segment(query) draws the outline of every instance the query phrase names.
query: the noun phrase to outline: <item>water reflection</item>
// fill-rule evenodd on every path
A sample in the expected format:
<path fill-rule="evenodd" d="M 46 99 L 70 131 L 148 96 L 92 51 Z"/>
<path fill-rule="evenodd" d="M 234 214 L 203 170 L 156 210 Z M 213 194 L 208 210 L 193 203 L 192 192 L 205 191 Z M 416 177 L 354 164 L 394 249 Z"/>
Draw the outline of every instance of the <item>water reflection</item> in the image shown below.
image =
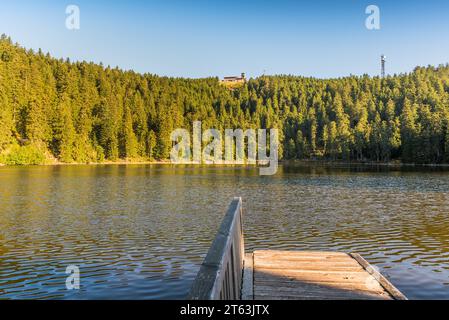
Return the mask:
<path fill-rule="evenodd" d="M 409 298 L 449 298 L 449 173 L 445 170 L 416 168 L 290 165 L 281 167 L 276 177 L 259 176 L 257 168 L 154 165 L 110 165 L 106 166 L 58 166 L 52 167 L 0 168 L 0 298 L 79 299 L 147 299 L 184 298 L 214 236 L 229 201 L 236 195 L 244 197 L 245 213 L 244 219 L 247 250 L 267 248 L 306 250 L 338 250 L 358 252 L 371 262 L 377 264 Z M 68 291 L 65 287 L 65 268 L 70 264 L 79 265 L 81 272 L 81 291 Z"/>

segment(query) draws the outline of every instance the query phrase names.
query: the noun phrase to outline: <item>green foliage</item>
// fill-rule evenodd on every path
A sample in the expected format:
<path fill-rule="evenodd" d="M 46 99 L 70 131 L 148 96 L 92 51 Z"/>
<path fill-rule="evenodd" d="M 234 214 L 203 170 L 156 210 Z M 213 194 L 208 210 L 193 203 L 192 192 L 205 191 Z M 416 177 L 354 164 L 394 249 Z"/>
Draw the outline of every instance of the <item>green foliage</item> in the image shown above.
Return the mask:
<path fill-rule="evenodd" d="M 40 148 L 36 146 L 31 144 L 32 145 L 21 146 L 17 145 L 13 145 L 8 152 L 0 156 L 0 163 L 3 163 L 7 165 L 39 165 L 45 163 L 45 157 L 44 153 Z"/>
<path fill-rule="evenodd" d="M 401 160 L 405 162 L 436 163 L 449 163 L 449 66 L 417 68 L 412 72 L 384 78 L 361 76 L 326 80 L 291 76 L 263 76 L 229 88 L 221 84 L 217 78 L 197 79 L 170 78 L 119 70 L 85 62 L 73 63 L 23 49 L 4 35 L 0 40 L 0 151 L 4 154 L 14 143 L 31 144 L 26 147 L 15 147 L 7 157 L 11 163 L 39 162 L 42 152 L 63 162 L 80 162 L 85 163 L 119 159 L 168 159 L 171 148 L 170 133 L 177 128 L 191 129 L 193 121 L 202 121 L 203 129 L 214 128 L 223 129 L 278 128 L 280 135 L 279 156 L 288 159 L 317 159 L 377 161 Z"/>
<path fill-rule="evenodd" d="M 13 117 L 12 111 L 8 105 L 6 99 L 4 95 L 1 95 L 0 98 L 0 153 L 5 148 L 13 141 L 12 134 L 14 126 Z"/>

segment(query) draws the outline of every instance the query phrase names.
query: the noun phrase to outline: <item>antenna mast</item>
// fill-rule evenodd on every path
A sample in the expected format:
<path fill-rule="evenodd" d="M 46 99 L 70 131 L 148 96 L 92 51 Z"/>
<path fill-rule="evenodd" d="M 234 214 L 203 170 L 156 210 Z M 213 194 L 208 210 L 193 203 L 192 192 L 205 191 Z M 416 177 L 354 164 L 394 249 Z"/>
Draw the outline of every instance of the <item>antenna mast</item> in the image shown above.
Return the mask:
<path fill-rule="evenodd" d="M 381 57 L 381 78 L 385 78 L 385 70 L 386 56 L 382 54 Z"/>

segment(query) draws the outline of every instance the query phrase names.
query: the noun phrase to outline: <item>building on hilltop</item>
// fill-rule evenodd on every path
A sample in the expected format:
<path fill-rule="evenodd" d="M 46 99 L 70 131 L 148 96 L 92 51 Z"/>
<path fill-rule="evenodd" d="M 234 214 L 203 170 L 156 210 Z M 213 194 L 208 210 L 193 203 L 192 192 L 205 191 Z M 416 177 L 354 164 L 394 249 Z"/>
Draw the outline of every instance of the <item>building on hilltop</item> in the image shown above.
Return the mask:
<path fill-rule="evenodd" d="M 229 84 L 236 83 L 242 83 L 246 82 L 245 72 L 244 74 L 243 72 L 240 77 L 236 76 L 227 76 L 223 78 L 222 83 L 231 83 Z"/>

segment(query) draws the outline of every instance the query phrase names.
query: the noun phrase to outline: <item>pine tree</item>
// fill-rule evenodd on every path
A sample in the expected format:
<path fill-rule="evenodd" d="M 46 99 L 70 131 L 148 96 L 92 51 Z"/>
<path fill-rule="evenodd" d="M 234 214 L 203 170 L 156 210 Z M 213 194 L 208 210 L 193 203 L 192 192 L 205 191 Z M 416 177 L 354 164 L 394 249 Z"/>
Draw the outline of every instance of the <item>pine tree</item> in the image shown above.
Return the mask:
<path fill-rule="evenodd" d="M 327 128 L 327 147 L 328 153 L 331 159 L 335 160 L 338 158 L 341 153 L 341 148 L 340 144 L 337 139 L 338 136 L 337 125 L 335 121 L 331 121 Z"/>
<path fill-rule="evenodd" d="M 124 158 L 133 158 L 137 157 L 137 153 L 138 145 L 136 137 L 133 130 L 133 126 L 131 114 L 129 108 L 126 108 L 123 121 L 123 127 L 121 131 L 122 139 L 122 148 L 123 152 L 121 156 Z"/>
<path fill-rule="evenodd" d="M 154 131 L 150 130 L 148 137 L 148 157 L 152 159 L 155 157 L 155 153 L 156 149 L 155 150 L 157 143 L 157 139 L 156 135 Z"/>
<path fill-rule="evenodd" d="M 2 152 L 13 140 L 14 121 L 13 120 L 13 112 L 7 100 L 6 96 L 0 87 L 0 152 Z"/>
<path fill-rule="evenodd" d="M 358 121 L 354 130 L 354 147 L 356 154 L 357 160 L 362 160 L 364 157 L 364 150 L 367 146 L 369 142 L 369 138 L 370 132 L 368 124 L 368 115 L 367 110 L 363 109 L 359 112 L 361 113 L 359 117 Z"/>
<path fill-rule="evenodd" d="M 401 118 L 401 124 L 402 156 L 403 160 L 409 162 L 413 162 L 415 157 L 415 153 L 418 151 L 416 147 L 417 141 L 417 137 L 418 131 L 416 123 L 417 119 L 416 109 L 416 105 L 412 106 L 409 100 L 406 98 L 404 101 L 402 113 Z"/>
<path fill-rule="evenodd" d="M 285 157 L 288 159 L 293 159 L 296 157 L 296 153 L 297 153 L 295 141 L 291 138 L 290 138 L 288 142 L 288 144 L 285 151 Z"/>
<path fill-rule="evenodd" d="M 60 159 L 61 161 L 69 163 L 74 161 L 75 138 L 76 134 L 73 124 L 72 116 L 70 110 L 66 105 L 62 105 L 62 116 L 64 124 L 61 137 L 60 154 Z"/>

